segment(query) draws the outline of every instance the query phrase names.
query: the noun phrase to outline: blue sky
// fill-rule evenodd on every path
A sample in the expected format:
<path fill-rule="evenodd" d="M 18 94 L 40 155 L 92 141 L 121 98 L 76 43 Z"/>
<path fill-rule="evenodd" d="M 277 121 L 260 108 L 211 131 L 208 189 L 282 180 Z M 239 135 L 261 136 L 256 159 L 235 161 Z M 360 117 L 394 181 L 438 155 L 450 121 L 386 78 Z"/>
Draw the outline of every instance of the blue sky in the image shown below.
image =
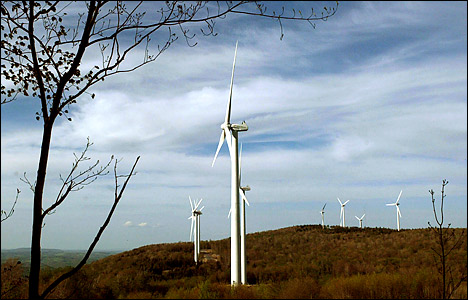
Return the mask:
<path fill-rule="evenodd" d="M 231 122 L 247 122 L 250 130 L 239 134 L 242 145 L 242 182 L 253 189 L 247 192 L 247 233 L 305 224 L 320 224 L 320 210 L 326 202 L 325 224 L 339 225 L 340 206 L 337 199 L 350 200 L 345 209 L 347 226 L 359 226 L 357 218 L 365 214 L 363 226 L 396 228 L 395 208 L 384 205 L 395 202 L 401 189 L 401 228 L 426 228 L 428 220 L 434 224 L 429 188 L 433 189 L 439 204 L 442 179 L 446 179 L 445 223 L 457 227 L 467 227 L 467 2 L 340 2 L 338 12 L 326 22 L 317 22 L 315 29 L 305 23 L 283 22 L 284 38 L 280 40 L 280 28 L 274 21 L 243 16 L 231 16 L 216 23 L 217 37 L 196 36 L 198 45 L 190 49 L 181 38 L 154 62 L 130 74 L 117 75 L 90 89 L 96 98 L 83 97 L 71 110 L 72 122 L 60 121 L 55 125 L 44 200 L 50 205 L 60 187 L 59 175 L 69 172 L 74 156 L 85 146 L 87 136 L 94 144 L 88 153 L 94 160 L 106 161 L 112 154 L 123 159 L 119 165 L 120 173 L 128 172 L 136 157 L 141 156 L 137 170 L 97 248 L 125 250 L 150 244 L 189 241 L 190 207 L 188 197 L 203 198 L 204 213 L 201 217 L 201 240 L 216 240 L 230 237 L 230 222 L 227 218 L 230 202 L 230 160 L 227 146 L 223 145 L 215 165 L 210 167 L 218 142 L 227 102 L 235 44 L 239 40 L 234 84 Z M 2 248 L 30 247 L 32 192 L 19 179 L 25 171 L 29 179 L 34 180 L 41 142 L 41 123 L 34 120 L 38 105 L 34 99 L 23 98 L 1 107 L 1 209 L 10 209 L 17 187 L 22 191 L 14 215 L 2 224 Z M 113 178 L 109 175 L 75 193 L 51 215 L 46 218 L 42 238 L 43 248 L 87 249 L 111 207 L 113 199 Z M 313 5 L 317 10 L 323 4 L 287 2 L 288 7 L 304 8 Z M 83 63 L 91 65 L 100 59 L 90 52 Z M 126 61 L 131 63 L 142 58 L 138 53 Z"/>

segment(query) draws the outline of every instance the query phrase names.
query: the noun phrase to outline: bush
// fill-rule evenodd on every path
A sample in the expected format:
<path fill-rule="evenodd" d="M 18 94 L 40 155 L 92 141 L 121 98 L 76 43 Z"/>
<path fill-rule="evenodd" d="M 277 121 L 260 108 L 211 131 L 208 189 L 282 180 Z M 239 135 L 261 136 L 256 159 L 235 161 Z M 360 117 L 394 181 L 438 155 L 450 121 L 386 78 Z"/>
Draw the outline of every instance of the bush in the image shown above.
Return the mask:
<path fill-rule="evenodd" d="M 1 299 L 14 299 L 27 298 L 28 294 L 28 283 L 27 279 L 24 274 L 22 264 L 19 260 L 11 258 L 2 264 L 1 275 Z"/>
<path fill-rule="evenodd" d="M 316 280 L 307 276 L 306 278 L 295 278 L 282 283 L 280 290 L 277 296 L 278 299 L 314 299 L 319 298 L 320 292 L 320 287 Z"/>

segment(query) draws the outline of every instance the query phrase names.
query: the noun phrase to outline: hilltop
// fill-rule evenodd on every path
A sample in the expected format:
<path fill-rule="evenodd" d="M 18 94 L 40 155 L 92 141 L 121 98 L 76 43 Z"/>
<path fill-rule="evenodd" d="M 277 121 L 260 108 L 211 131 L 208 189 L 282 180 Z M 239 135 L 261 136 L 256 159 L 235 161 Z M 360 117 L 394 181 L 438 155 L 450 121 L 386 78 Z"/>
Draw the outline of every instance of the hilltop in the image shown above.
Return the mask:
<path fill-rule="evenodd" d="M 196 265 L 193 260 L 193 243 L 185 242 L 149 245 L 105 257 L 86 265 L 81 271 L 54 291 L 54 297 L 91 298 L 360 298 L 439 298 L 438 289 L 439 278 L 431 247 L 435 246 L 435 239 L 429 229 L 394 230 L 385 228 L 351 228 L 332 227 L 324 230 L 318 225 L 300 225 L 280 229 L 248 234 L 246 239 L 247 251 L 247 280 L 249 285 L 230 289 L 230 239 L 201 241 L 203 263 Z M 450 264 L 454 267 L 454 277 L 467 272 L 467 246 L 465 237 L 462 246 L 452 252 Z M 454 296 L 466 299 L 466 280 Z M 44 282 L 52 280 L 58 273 L 44 274 Z M 464 229 L 454 229 L 458 235 Z"/>

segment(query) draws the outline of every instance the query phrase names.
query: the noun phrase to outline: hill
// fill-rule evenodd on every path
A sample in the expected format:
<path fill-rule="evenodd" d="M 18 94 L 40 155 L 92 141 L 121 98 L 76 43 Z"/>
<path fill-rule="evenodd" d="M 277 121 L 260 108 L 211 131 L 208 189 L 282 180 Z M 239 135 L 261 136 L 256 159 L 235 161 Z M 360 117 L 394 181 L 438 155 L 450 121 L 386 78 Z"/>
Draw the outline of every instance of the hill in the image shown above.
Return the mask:
<path fill-rule="evenodd" d="M 428 229 L 418 229 L 398 231 L 384 228 L 347 228 L 335 227 L 324 229 L 317 225 L 301 225 L 274 230 L 247 234 L 247 279 L 249 284 L 232 290 L 230 284 L 230 239 L 201 242 L 203 264 L 195 265 L 193 258 L 193 244 L 187 242 L 149 245 L 103 258 L 86 265 L 80 272 L 59 286 L 52 295 L 57 298 L 189 298 L 357 298 L 407 298 L 416 299 L 439 298 L 439 276 L 431 247 L 436 246 L 435 238 Z M 463 244 L 452 252 L 449 264 L 453 269 L 452 275 L 456 278 L 466 274 L 467 262 L 466 235 Z M 466 280 L 453 296 L 466 299 Z M 54 272 L 43 275 L 44 284 L 60 274 Z M 455 234 L 461 234 L 463 229 L 454 229 Z"/>

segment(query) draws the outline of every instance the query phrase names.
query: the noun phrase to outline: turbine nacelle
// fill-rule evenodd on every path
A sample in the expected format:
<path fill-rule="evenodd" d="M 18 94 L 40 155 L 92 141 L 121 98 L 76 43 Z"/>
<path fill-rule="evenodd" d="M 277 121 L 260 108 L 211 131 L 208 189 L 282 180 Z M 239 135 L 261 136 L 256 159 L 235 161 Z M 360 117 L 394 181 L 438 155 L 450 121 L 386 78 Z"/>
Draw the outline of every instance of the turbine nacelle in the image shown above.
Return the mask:
<path fill-rule="evenodd" d="M 242 189 L 244 191 L 250 191 L 251 189 L 249 185 L 242 187 L 239 188 Z"/>
<path fill-rule="evenodd" d="M 247 131 L 248 129 L 248 127 L 245 121 L 244 121 L 240 124 L 228 124 L 228 126 L 231 130 L 239 132 L 243 131 Z"/>

